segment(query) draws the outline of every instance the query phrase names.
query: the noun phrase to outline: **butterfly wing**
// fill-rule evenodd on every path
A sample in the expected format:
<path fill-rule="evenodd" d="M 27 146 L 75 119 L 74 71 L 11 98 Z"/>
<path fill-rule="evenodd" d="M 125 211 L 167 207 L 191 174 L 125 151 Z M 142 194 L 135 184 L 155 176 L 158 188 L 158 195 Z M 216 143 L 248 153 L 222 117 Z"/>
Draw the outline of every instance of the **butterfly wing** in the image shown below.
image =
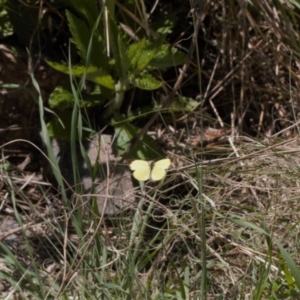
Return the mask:
<path fill-rule="evenodd" d="M 134 160 L 130 165 L 130 169 L 135 172 L 133 172 L 133 177 L 139 181 L 145 181 L 149 179 L 150 177 L 150 167 L 149 162 L 142 160 Z"/>
<path fill-rule="evenodd" d="M 166 170 L 170 167 L 171 163 L 170 159 L 163 159 L 154 163 L 154 165 L 151 174 L 151 179 L 154 181 L 158 181 L 164 178 L 166 174 Z"/>

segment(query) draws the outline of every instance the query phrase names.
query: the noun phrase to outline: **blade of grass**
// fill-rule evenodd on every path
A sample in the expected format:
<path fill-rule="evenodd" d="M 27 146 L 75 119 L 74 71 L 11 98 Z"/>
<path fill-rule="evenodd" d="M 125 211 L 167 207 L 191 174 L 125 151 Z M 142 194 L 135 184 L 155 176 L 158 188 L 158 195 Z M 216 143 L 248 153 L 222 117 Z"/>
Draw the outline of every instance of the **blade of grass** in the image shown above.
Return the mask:
<path fill-rule="evenodd" d="M 279 242 L 275 240 L 275 243 L 280 251 L 288 266 L 295 280 L 295 282 L 298 288 L 300 289 L 300 269 L 298 268 L 296 263 L 292 257 L 282 246 Z"/>

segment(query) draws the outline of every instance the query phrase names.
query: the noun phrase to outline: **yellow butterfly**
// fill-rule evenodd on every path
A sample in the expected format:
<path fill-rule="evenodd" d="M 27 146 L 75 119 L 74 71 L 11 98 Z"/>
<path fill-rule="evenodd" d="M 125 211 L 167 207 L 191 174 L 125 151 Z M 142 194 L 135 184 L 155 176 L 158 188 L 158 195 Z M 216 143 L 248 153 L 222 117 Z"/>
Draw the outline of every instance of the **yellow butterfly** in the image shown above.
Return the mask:
<path fill-rule="evenodd" d="M 149 179 L 153 181 L 158 181 L 164 178 L 166 174 L 166 170 L 170 167 L 171 163 L 170 159 L 163 159 L 156 162 L 155 162 L 152 167 L 150 162 L 142 160 L 134 160 L 130 165 L 130 169 L 135 172 L 133 172 L 133 177 L 138 180 L 141 181 L 145 181 Z"/>

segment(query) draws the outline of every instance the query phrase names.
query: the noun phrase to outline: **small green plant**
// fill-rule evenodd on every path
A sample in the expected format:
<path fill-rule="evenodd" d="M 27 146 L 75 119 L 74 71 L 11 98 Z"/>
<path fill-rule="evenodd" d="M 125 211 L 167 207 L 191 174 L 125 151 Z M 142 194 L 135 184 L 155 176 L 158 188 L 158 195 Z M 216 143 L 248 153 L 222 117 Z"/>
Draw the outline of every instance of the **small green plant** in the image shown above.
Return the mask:
<path fill-rule="evenodd" d="M 130 140 L 129 130 L 133 136 L 140 130 L 133 125 L 131 121 L 138 117 L 138 111 L 133 119 L 128 120 L 126 116 L 121 113 L 121 107 L 123 106 L 125 93 L 134 88 L 151 91 L 158 89 L 162 86 L 162 82 L 153 75 L 155 71 L 163 71 L 170 67 L 176 66 L 183 63 L 186 57 L 184 53 L 168 46 L 165 42 L 165 35 L 155 34 L 135 40 L 123 31 L 117 22 L 114 12 L 115 8 L 113 5 L 103 6 L 99 9 L 92 0 L 87 7 L 81 3 L 66 9 L 66 14 L 70 31 L 72 35 L 71 41 L 76 47 L 81 59 L 81 63 L 74 65 L 70 62 L 68 66 L 64 64 L 51 61 L 48 61 L 49 65 L 55 69 L 71 76 L 71 80 L 77 78 L 82 82 L 87 82 L 91 85 L 89 93 L 83 89 L 78 89 L 77 92 L 80 96 L 80 108 L 102 106 L 102 113 L 98 116 L 116 129 L 119 154 L 127 149 L 120 139 Z M 66 110 L 71 110 L 74 104 L 74 98 L 70 87 L 57 87 L 50 97 L 50 106 L 59 116 L 64 115 L 63 123 L 70 124 L 70 114 L 65 114 Z M 159 152 L 156 148 L 153 155 L 149 149 L 155 144 L 149 136 L 142 141 L 148 150 L 140 148 L 136 153 L 140 157 L 157 157 Z M 65 134 L 61 134 L 62 128 L 55 119 L 48 124 L 51 135 L 58 137 L 65 136 Z M 158 110 L 144 101 L 143 107 L 148 106 L 147 111 L 152 112 Z M 69 135 L 69 128 L 64 132 Z"/>

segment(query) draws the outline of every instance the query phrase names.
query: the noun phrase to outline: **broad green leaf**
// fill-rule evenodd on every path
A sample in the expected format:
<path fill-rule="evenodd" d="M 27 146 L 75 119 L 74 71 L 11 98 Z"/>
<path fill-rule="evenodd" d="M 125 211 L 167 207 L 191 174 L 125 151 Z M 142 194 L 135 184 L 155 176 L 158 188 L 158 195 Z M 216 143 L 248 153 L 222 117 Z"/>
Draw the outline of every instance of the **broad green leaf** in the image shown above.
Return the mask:
<path fill-rule="evenodd" d="M 84 20 L 78 18 L 73 14 L 69 11 L 66 11 L 66 14 L 68 21 L 69 28 L 72 35 L 71 41 L 76 45 L 77 50 L 78 50 L 81 57 L 84 61 L 87 56 L 87 50 L 90 38 L 91 38 L 91 28 L 88 28 L 86 22 L 84 22 Z"/>
<path fill-rule="evenodd" d="M 115 90 L 115 83 L 112 77 L 101 70 L 93 66 L 90 66 L 87 68 L 83 66 L 72 66 L 72 75 L 76 77 L 82 77 L 85 73 L 86 75 L 87 80 L 94 82 L 107 88 L 111 90 Z M 69 68 L 67 65 L 61 64 L 55 62 L 47 61 L 47 62 L 52 68 L 65 74 L 69 74 Z"/>
<path fill-rule="evenodd" d="M 73 65 L 72 68 L 72 75 L 76 77 L 80 77 L 85 73 L 87 74 L 97 72 L 98 70 L 98 68 L 94 66 L 89 66 L 87 69 L 85 66 L 79 65 L 77 66 Z M 69 75 L 69 66 L 55 62 L 49 61 L 47 60 L 46 62 L 53 68 L 58 71 Z"/>
<path fill-rule="evenodd" d="M 128 52 L 128 56 L 130 63 L 130 68 L 133 73 L 139 71 L 143 71 L 148 65 L 155 56 L 158 48 L 150 44 L 150 42 L 145 40 L 146 39 L 142 39 L 142 40 L 129 46 Z"/>
<path fill-rule="evenodd" d="M 291 272 L 291 273 L 295 280 L 296 286 L 297 284 L 298 289 L 300 289 L 300 270 L 292 257 L 282 246 L 278 241 L 275 241 L 275 242 L 281 253 L 285 261 Z"/>
<path fill-rule="evenodd" d="M 135 69 L 133 69 L 134 72 L 141 71 L 142 71 L 147 68 L 147 67 L 156 55 L 156 50 L 147 48 L 143 50 L 140 56 L 136 66 Z"/>
<path fill-rule="evenodd" d="M 142 40 L 136 43 L 131 44 L 128 49 L 127 53 L 130 64 L 131 70 L 135 70 L 137 68 L 138 62 L 142 53 L 142 52 L 144 49 L 146 44 L 146 40 L 144 39 L 142 39 Z"/>
<path fill-rule="evenodd" d="M 187 112 L 191 111 L 197 107 L 198 104 L 199 106 L 199 102 L 194 100 L 194 99 L 187 97 L 177 97 L 172 102 L 170 107 L 168 108 L 173 112 L 181 112 L 185 111 Z"/>
<path fill-rule="evenodd" d="M 122 117 L 123 121 L 119 121 L 113 120 L 111 125 L 115 128 L 116 138 L 116 149 L 119 156 L 121 156 L 130 149 L 132 139 L 137 135 L 140 129 L 132 125 Z M 147 135 L 143 135 L 139 143 L 130 153 L 133 158 L 148 159 L 155 159 L 163 156 L 157 145 L 154 139 Z"/>
<path fill-rule="evenodd" d="M 72 0 L 57 0 L 58 4 L 60 2 L 65 6 L 71 8 L 71 11 L 76 12 L 77 15 L 84 17 L 85 21 L 89 26 L 90 27 L 92 27 L 97 18 L 99 14 L 99 10 L 97 6 L 96 1 L 92 1 Z"/>
<path fill-rule="evenodd" d="M 75 44 L 78 50 L 83 61 L 86 62 L 88 57 L 91 64 L 100 68 L 100 67 L 104 70 L 108 70 L 108 65 L 107 58 L 105 55 L 105 50 L 106 48 L 102 38 L 99 34 L 100 29 L 95 31 L 98 35 L 93 34 L 93 27 L 88 27 L 86 23 L 76 16 L 69 11 L 66 11 L 66 14 L 68 21 L 70 32 L 71 30 L 72 37 L 71 41 Z M 91 38 L 92 40 L 92 46 L 91 51 L 92 52 L 88 53 L 88 48 Z"/>
<path fill-rule="evenodd" d="M 59 86 L 55 88 L 55 89 L 51 94 L 49 98 L 49 105 L 51 109 L 58 111 L 63 111 L 66 109 L 73 108 L 75 101 L 74 102 L 74 97 L 70 89 L 60 86 Z M 83 101 L 81 101 L 81 107 L 92 107 L 104 104 L 106 99 L 100 94 L 95 93 L 93 94 L 89 94 L 82 92 L 81 95 Z"/>
<path fill-rule="evenodd" d="M 98 71 L 100 72 L 88 73 L 86 78 L 91 81 L 98 84 L 103 86 L 111 90 L 114 90 L 115 88 L 115 83 L 113 79 L 110 75 L 104 75 L 100 74 L 103 72 Z"/>
<path fill-rule="evenodd" d="M 72 108 L 74 104 L 74 97 L 72 93 L 68 90 L 60 86 L 59 86 L 55 88 L 55 89 L 51 94 L 49 98 L 49 105 L 51 109 L 55 109 L 63 111 L 64 110 L 68 108 Z"/>
<path fill-rule="evenodd" d="M 159 88 L 162 86 L 162 82 L 159 81 L 149 74 L 144 74 L 137 77 L 136 77 L 133 75 L 130 76 L 130 83 L 136 87 L 137 87 L 144 90 L 154 90 Z"/>
<path fill-rule="evenodd" d="M 177 50 L 166 45 L 162 45 L 157 54 L 149 64 L 151 67 L 163 70 L 168 68 L 169 67 L 176 66 L 184 63 L 186 59 L 186 54 Z"/>

